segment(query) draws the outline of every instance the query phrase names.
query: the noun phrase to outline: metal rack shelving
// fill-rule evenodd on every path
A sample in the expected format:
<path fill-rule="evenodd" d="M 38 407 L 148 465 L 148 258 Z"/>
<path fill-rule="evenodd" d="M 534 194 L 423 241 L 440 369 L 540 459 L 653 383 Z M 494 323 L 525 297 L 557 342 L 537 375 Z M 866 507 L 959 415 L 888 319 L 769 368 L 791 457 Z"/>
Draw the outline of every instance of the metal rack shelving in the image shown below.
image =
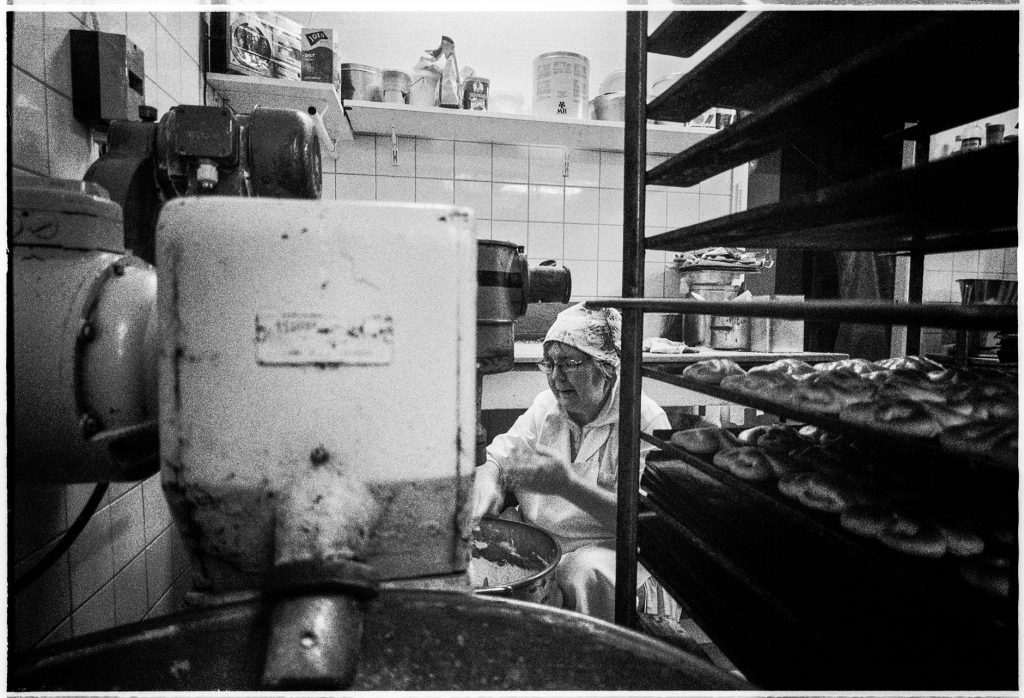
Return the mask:
<path fill-rule="evenodd" d="M 641 495 L 637 470 L 640 441 L 655 443 L 667 459 L 680 456 L 669 444 L 639 433 L 639 397 L 643 377 L 699 390 L 671 373 L 640 365 L 641 327 L 645 311 L 829 320 L 894 325 L 992 329 L 1017 326 L 1016 307 L 936 306 L 919 303 L 924 253 L 1016 245 L 1017 146 L 995 147 L 906 170 L 874 168 L 864 176 L 771 205 L 645 238 L 645 189 L 647 185 L 687 186 L 782 147 L 829 134 L 847 144 L 870 142 L 900 150 L 903 140 L 926 140 L 931 134 L 1017 106 L 1018 10 L 886 12 L 883 20 L 874 11 L 725 13 L 676 11 L 648 37 L 646 12 L 627 13 L 623 298 L 591 302 L 623 310 L 616 622 L 636 628 L 633 594 L 637 554 L 664 586 L 686 600 L 698 619 L 719 632 L 713 639 L 753 681 L 774 689 L 869 687 L 878 689 L 1003 688 L 1016 679 L 1010 663 L 1016 620 L 995 612 L 997 629 L 992 632 L 992 615 L 969 603 L 949 610 L 993 659 L 991 668 L 953 666 L 955 647 L 934 638 L 935 657 L 917 654 L 901 667 L 877 655 L 858 665 L 824 649 L 840 632 L 785 590 L 786 575 L 758 550 L 784 542 L 774 524 L 756 532 L 754 546 L 737 530 L 709 525 L 716 515 L 705 501 L 701 521 L 674 514 L 679 503 L 650 468 Z M 720 245 L 823 250 L 911 251 L 911 303 L 812 301 L 801 303 L 716 303 L 644 298 L 644 256 L 646 249 L 681 250 Z M 743 116 L 734 124 L 646 172 L 645 120 L 684 121 L 713 107 L 737 108 Z M 819 527 L 799 524 L 775 502 L 734 483 L 728 488 L 737 516 L 779 518 L 789 534 L 817 546 L 812 554 L 833 558 L 854 579 L 864 579 L 846 545 L 828 544 Z M 693 56 L 732 20 L 740 28 L 669 89 L 646 104 L 647 52 Z M 940 607 L 904 593 L 892 608 L 904 613 L 880 631 L 907 649 L 923 636 L 910 628 Z M 835 578 L 847 604 L 890 603 L 883 587 L 863 596 L 840 576 Z M 1013 72 L 998 83 L 975 80 L 976 56 Z M 921 449 L 954 471 L 960 466 L 936 449 Z M 641 498 L 654 514 L 638 525 L 637 504 Z M 793 652 L 811 650 L 814 658 L 793 668 Z M 728 554 L 736 545 L 754 555 L 750 564 Z M 722 393 L 717 396 L 757 407 L 747 396 Z M 976 207 L 955 196 L 967 188 L 977 199 Z M 847 650 L 871 635 L 863 628 Z M 786 553 L 797 565 L 803 550 Z M 769 400 L 760 407 L 787 412 Z M 838 615 L 856 619 L 845 607 Z"/>
<path fill-rule="evenodd" d="M 846 140 L 869 137 L 904 139 L 904 124 L 915 123 L 917 131 L 936 132 L 1018 106 L 1016 89 L 994 89 L 991 82 L 976 79 L 976 65 L 1010 65 L 1016 62 L 1019 31 L 1015 14 L 993 10 L 974 12 L 887 12 L 883 21 L 871 13 L 828 12 L 763 13 L 744 27 L 720 53 L 724 57 L 701 64 L 648 104 L 648 117 L 663 121 L 684 121 L 713 106 L 738 108 L 750 113 L 733 125 L 668 160 L 649 173 L 648 184 L 688 186 L 813 134 L 835 134 Z M 753 70 L 760 74 L 759 80 L 748 80 Z M 950 88 L 956 91 L 956 99 L 950 99 Z"/>
<path fill-rule="evenodd" d="M 809 249 L 943 252 L 966 249 L 1000 248 L 1016 245 L 1017 223 L 1016 201 L 1018 160 L 1016 143 L 1008 143 L 899 171 L 883 172 L 771 204 L 653 236 L 646 241 L 647 249 L 682 251 L 717 245 Z M 666 181 L 658 173 L 665 170 L 660 166 L 648 174 L 648 183 L 690 186 L 705 176 Z M 667 177 L 676 177 L 680 171 L 669 169 Z M 708 139 L 694 147 L 703 148 Z"/>

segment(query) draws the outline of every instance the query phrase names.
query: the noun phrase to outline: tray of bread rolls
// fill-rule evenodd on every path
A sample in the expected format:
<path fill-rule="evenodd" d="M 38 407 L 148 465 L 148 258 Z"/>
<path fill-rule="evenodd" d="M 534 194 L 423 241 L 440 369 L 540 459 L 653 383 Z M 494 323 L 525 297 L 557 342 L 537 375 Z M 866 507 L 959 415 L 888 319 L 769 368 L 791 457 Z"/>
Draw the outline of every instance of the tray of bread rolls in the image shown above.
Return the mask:
<path fill-rule="evenodd" d="M 807 425 L 776 424 L 735 432 L 707 427 L 644 436 L 662 451 L 649 459 L 641 484 L 646 503 L 659 514 L 660 524 L 641 523 L 641 561 L 652 566 L 697 566 L 703 572 L 683 578 L 682 589 L 672 589 L 673 572 L 652 572 L 683 599 L 716 599 L 714 589 L 732 588 L 732 596 L 695 611 L 695 618 L 709 612 L 711 626 L 743 628 L 743 639 L 766 635 L 752 644 L 741 639 L 730 658 L 758 684 L 779 689 L 927 689 L 1006 688 L 1016 664 L 1016 474 L 998 470 L 971 471 L 969 479 L 941 466 L 930 454 L 917 457 L 914 471 L 893 463 L 906 457 L 892 453 L 881 443 Z M 784 663 L 795 655 L 809 658 L 797 668 Z M 716 642 L 738 642 L 724 629 Z M 745 609 L 740 617 L 728 618 L 732 607 Z M 665 521 L 675 527 L 666 541 Z M 820 674 L 805 668 L 812 661 Z"/>
<path fill-rule="evenodd" d="M 725 357 L 695 363 L 677 374 L 645 367 L 644 375 L 796 421 L 814 424 L 835 431 L 886 440 L 896 447 L 913 450 L 925 449 L 965 460 L 975 465 L 1017 470 L 1018 395 L 1016 370 L 989 368 L 947 368 L 926 358 L 910 356 L 872 362 L 859 358 L 812 365 L 796 359 L 785 359 L 746 370 Z"/>

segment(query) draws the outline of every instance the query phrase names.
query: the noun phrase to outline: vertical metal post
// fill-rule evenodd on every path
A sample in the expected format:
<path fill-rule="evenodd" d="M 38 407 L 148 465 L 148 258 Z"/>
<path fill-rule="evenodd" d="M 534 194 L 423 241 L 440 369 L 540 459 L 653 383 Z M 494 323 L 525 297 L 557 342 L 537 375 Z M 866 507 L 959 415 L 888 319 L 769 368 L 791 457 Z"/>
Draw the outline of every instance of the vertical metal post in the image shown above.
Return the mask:
<path fill-rule="evenodd" d="M 636 593 L 637 522 L 639 487 L 640 408 L 642 333 L 643 310 L 627 309 L 623 311 L 622 358 L 620 385 L 619 459 L 617 505 L 615 623 L 631 628 L 637 628 Z M 644 297 L 644 249 L 646 153 L 647 11 L 626 11 L 626 104 L 624 141 L 623 260 L 622 297 Z"/>
<path fill-rule="evenodd" d="M 924 252 L 914 251 L 910 253 L 909 266 L 908 302 L 921 304 L 923 297 L 924 269 Z M 930 137 L 927 133 L 916 140 L 912 165 L 922 165 L 927 163 L 929 158 Z M 921 326 L 907 326 L 905 355 L 916 355 L 920 353 L 921 339 Z"/>
<path fill-rule="evenodd" d="M 909 262 L 908 302 L 920 304 L 923 298 L 924 264 L 924 253 L 917 251 L 910 252 Z M 908 326 L 906 340 L 906 355 L 916 355 L 920 353 L 921 326 Z"/>

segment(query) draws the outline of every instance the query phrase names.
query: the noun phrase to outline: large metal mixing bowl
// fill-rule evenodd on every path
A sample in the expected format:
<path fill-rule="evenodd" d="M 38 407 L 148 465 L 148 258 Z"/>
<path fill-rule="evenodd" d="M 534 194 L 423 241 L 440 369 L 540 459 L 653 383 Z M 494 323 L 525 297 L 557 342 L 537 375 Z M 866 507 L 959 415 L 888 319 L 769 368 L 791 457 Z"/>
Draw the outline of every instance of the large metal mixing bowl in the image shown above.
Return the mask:
<path fill-rule="evenodd" d="M 352 690 L 745 690 L 751 686 L 704 661 L 660 641 L 605 622 L 560 609 L 520 601 L 454 592 L 388 589 L 368 604 L 364 635 Z M 184 612 L 78 638 L 14 659 L 8 678 L 8 691 L 81 691 L 259 690 L 267 639 L 270 608 L 255 600 L 205 610 Z"/>
<path fill-rule="evenodd" d="M 488 584 L 474 585 L 476 593 L 513 598 L 536 603 L 555 605 L 558 597 L 555 571 L 561 557 L 560 546 L 552 535 L 540 527 L 520 522 L 484 517 L 473 532 L 474 542 L 470 567 L 486 561 L 521 571 L 521 575 L 506 583 L 491 579 Z"/>

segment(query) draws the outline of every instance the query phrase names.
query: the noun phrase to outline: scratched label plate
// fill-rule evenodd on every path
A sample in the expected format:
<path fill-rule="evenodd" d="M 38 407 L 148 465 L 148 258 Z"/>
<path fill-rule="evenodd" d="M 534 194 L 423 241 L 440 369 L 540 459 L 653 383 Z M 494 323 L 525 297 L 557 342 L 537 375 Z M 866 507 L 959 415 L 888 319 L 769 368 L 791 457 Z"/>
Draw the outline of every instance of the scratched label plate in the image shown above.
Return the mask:
<path fill-rule="evenodd" d="M 266 311 L 260 313 L 255 319 L 255 339 L 257 363 L 261 365 L 380 365 L 393 363 L 393 323 L 390 314 L 284 311 Z"/>

